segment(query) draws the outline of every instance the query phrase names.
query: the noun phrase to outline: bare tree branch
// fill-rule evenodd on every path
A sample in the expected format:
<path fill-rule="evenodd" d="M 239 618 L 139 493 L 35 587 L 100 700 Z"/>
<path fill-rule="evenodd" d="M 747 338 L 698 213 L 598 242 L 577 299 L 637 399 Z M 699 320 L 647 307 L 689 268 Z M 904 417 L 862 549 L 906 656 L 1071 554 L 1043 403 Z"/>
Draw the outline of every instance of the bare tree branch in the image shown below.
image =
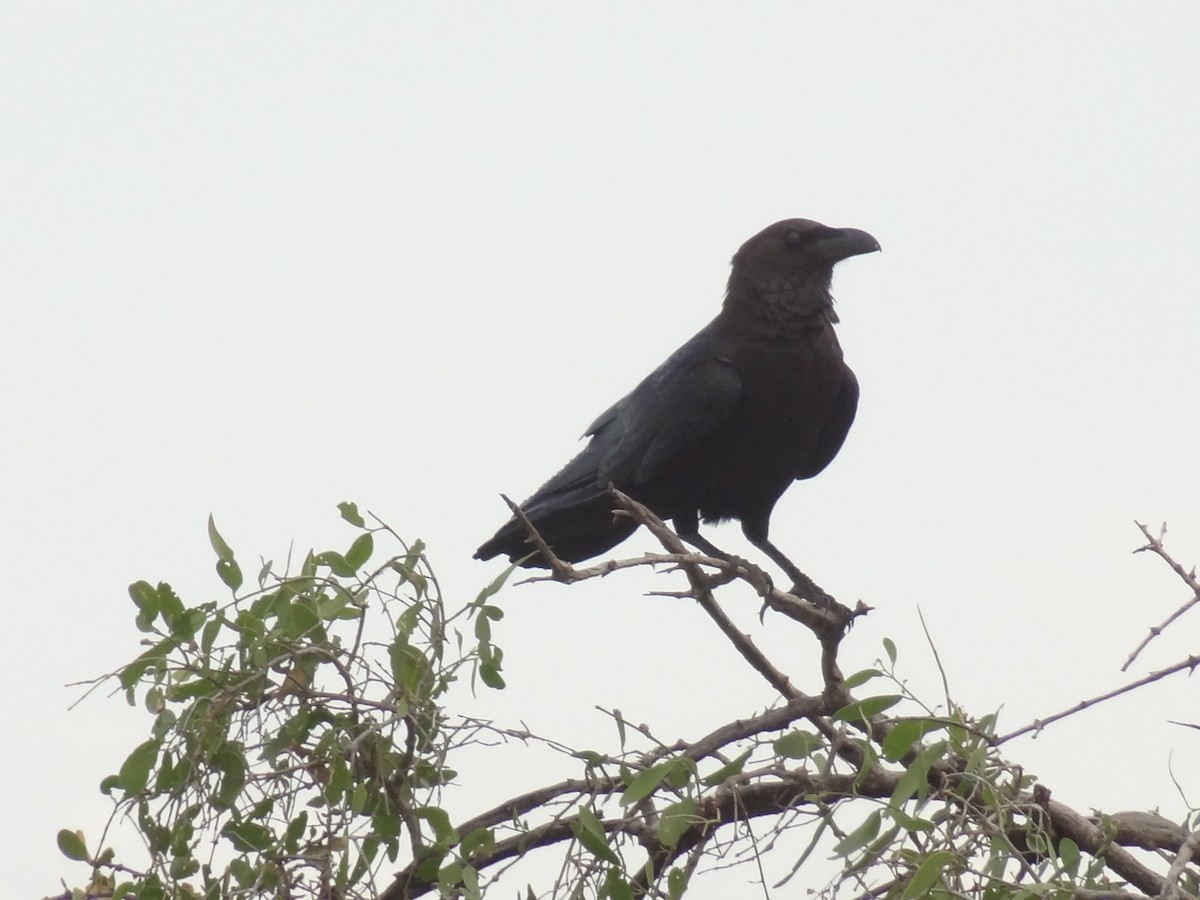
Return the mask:
<path fill-rule="evenodd" d="M 1187 865 L 1200 849 L 1200 831 L 1193 831 L 1183 842 L 1165 878 L 1165 887 L 1161 894 L 1163 900 L 1182 900 L 1182 898 L 1194 896 L 1183 891 L 1179 883 Z"/>
<path fill-rule="evenodd" d="M 1144 865 L 1125 849 L 1113 841 L 1106 832 L 1092 821 L 1066 805 L 1052 799 L 1050 791 L 1044 785 L 1035 785 L 1032 795 L 1033 803 L 1046 812 L 1055 838 L 1069 837 L 1084 851 L 1095 857 L 1103 857 L 1107 866 L 1125 880 L 1147 894 L 1158 895 L 1163 889 L 1163 879 Z"/>
<path fill-rule="evenodd" d="M 1158 538 L 1152 536 L 1146 524 L 1135 522 L 1147 540 L 1147 544 L 1134 550 L 1134 554 L 1148 551 L 1153 552 L 1165 561 L 1168 565 L 1192 591 L 1192 597 L 1176 610 L 1158 626 L 1151 627 L 1149 633 L 1133 651 L 1122 667 L 1122 671 L 1126 671 L 1145 647 L 1175 621 L 1200 601 L 1200 582 L 1196 577 L 1195 569 L 1188 571 L 1165 550 L 1162 540 L 1166 532 L 1166 524 L 1161 525 Z"/>
<path fill-rule="evenodd" d="M 1067 709 L 1044 718 L 1037 719 L 1030 723 L 1005 735 L 992 739 L 993 746 L 999 746 L 1019 736 L 1032 732 L 1038 732 L 1047 725 L 1060 720 L 1096 705 L 1159 680 L 1169 675 L 1182 671 L 1191 671 L 1200 665 L 1200 656 L 1192 655 L 1169 667 L 1159 670 L 1116 689 L 1096 697 L 1084 700 Z"/>
<path fill-rule="evenodd" d="M 726 826 L 766 817 L 785 817 L 805 808 L 824 817 L 844 840 L 830 812 L 847 801 L 881 802 L 880 810 L 893 809 L 896 791 L 922 750 L 919 738 L 893 765 L 873 751 L 868 761 L 861 739 L 850 740 L 843 732 L 847 726 L 863 727 L 870 742 L 880 747 L 891 731 L 910 719 L 839 723 L 829 717 L 852 701 L 837 665 L 838 647 L 851 622 L 870 608 L 818 607 L 776 589 L 762 571 L 744 560 L 718 558 L 689 551 L 680 538 L 647 508 L 614 490 L 618 514 L 628 515 L 651 532 L 668 552 L 578 568 L 555 558 L 523 516 L 532 541 L 551 563 L 550 579 L 571 583 L 634 567 L 668 565 L 684 573 L 689 589 L 670 595 L 694 598 L 742 658 L 786 700 L 783 706 L 717 728 L 695 741 L 664 744 L 645 732 L 656 746 L 635 758 L 611 761 L 641 772 L 672 756 L 698 761 L 719 756 L 728 746 L 782 730 L 801 718 L 813 723 L 825 742 L 824 766 L 786 769 L 766 765 L 731 777 L 711 791 L 695 793 L 695 820 L 666 843 L 659 833 L 667 801 L 652 794 L 617 812 L 610 802 L 629 787 L 630 779 L 607 774 L 602 763 L 591 777 L 565 780 L 515 797 L 459 825 L 459 835 L 518 822 L 539 811 L 551 818 L 520 827 L 485 850 L 476 850 L 469 861 L 478 871 L 493 870 L 533 850 L 576 839 L 581 832 L 580 803 L 593 810 L 609 839 L 646 852 L 646 865 L 630 867 L 631 887 L 637 897 L 657 891 L 656 883 L 680 859 L 690 872 Z M 1179 881 L 1200 840 L 1153 814 L 1125 813 L 1088 817 L 1053 799 L 1045 785 L 1036 785 L 1030 793 L 1010 794 L 999 827 L 992 807 L 976 806 L 974 772 L 959 758 L 936 758 L 924 772 L 930 798 L 936 797 L 950 818 L 960 817 L 966 847 L 989 836 L 1016 840 L 1012 858 L 1025 878 L 1038 879 L 1032 863 L 1044 858 L 1030 849 L 1022 859 L 1022 834 L 1044 830 L 1056 841 L 1067 837 L 1121 879 L 1142 892 L 1075 890 L 1083 899 L 1177 896 Z M 821 695 L 806 695 L 736 626 L 715 599 L 714 588 L 734 580 L 747 581 L 763 598 L 767 608 L 775 609 L 812 631 L 821 645 Z M 1200 666 L 1200 656 L 1192 657 L 1000 737 L 981 736 L 992 749 L 1058 720 L 1173 674 Z M 414 860 L 380 896 L 380 900 L 408 900 L 434 891 L 437 879 Z M 1170 850 L 1178 855 L 1165 878 L 1126 850 L 1126 846 Z M 917 829 L 906 838 L 921 854 L 934 845 Z M 894 864 L 892 886 L 904 884 L 913 870 L 902 862 Z M 966 722 L 929 719 L 980 738 L 981 732 Z M 602 815 L 600 798 L 610 798 L 609 815 Z M 1012 789 L 1021 784 L 1020 770 L 1013 770 Z M 864 880 L 865 897 L 876 893 Z"/>

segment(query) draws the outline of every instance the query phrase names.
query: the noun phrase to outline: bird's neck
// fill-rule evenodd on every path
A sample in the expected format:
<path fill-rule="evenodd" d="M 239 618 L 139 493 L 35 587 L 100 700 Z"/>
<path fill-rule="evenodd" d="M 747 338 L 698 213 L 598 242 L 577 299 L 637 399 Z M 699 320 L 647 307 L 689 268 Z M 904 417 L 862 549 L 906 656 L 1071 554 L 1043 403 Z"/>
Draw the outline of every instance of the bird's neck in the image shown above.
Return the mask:
<path fill-rule="evenodd" d="M 779 330 L 782 336 L 798 333 L 807 333 L 829 327 L 838 321 L 833 305 L 829 277 L 820 277 L 787 283 L 769 284 L 756 284 L 744 279 L 738 279 L 736 274 L 731 276 L 723 306 L 723 314 L 742 319 L 756 320 Z"/>

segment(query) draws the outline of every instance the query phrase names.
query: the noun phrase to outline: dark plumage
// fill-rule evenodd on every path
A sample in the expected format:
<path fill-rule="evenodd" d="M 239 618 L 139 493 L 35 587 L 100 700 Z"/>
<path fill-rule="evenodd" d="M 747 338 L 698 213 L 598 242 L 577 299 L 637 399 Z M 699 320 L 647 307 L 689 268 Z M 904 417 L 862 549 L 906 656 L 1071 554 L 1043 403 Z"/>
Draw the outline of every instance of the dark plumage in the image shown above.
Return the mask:
<path fill-rule="evenodd" d="M 705 552 L 720 553 L 698 533 L 698 523 L 738 519 L 747 538 L 797 579 L 798 569 L 767 539 L 773 507 L 793 480 L 811 478 L 823 470 L 839 451 L 856 413 L 859 384 L 844 360 L 833 326 L 838 321 L 829 290 L 834 265 L 842 259 L 879 250 L 879 243 L 863 230 L 831 228 L 803 218 L 777 222 L 749 239 L 735 254 L 721 313 L 630 392 L 590 424 L 587 447 L 520 506 L 556 555 L 574 563 L 606 552 L 637 528 L 627 517 L 613 518 L 610 483 L 672 522 L 682 537 Z M 522 525 L 512 518 L 475 553 L 480 560 L 503 554 L 517 560 L 534 550 Z M 540 553 L 522 564 L 546 566 Z"/>

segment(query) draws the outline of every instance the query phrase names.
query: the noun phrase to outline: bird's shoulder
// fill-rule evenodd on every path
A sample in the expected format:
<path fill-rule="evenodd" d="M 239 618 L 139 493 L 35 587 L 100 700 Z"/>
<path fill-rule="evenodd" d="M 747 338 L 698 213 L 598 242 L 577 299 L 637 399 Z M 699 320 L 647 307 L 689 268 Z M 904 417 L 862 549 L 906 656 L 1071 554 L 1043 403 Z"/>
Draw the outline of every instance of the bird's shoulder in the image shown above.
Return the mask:
<path fill-rule="evenodd" d="M 742 384 L 733 356 L 726 351 L 721 340 L 705 329 L 684 344 L 626 395 L 597 418 L 586 433 L 606 447 L 601 466 L 601 478 L 619 482 L 630 478 L 639 483 L 655 476 L 666 463 L 714 429 L 732 413 L 741 394 Z"/>

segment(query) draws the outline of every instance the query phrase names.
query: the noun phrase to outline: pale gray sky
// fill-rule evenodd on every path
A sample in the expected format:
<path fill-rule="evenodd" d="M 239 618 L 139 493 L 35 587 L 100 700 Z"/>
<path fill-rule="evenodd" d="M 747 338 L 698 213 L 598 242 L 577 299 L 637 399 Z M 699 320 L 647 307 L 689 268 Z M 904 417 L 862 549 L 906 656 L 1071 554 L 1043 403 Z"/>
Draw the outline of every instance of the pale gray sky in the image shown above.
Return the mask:
<path fill-rule="evenodd" d="M 1000 707 L 1010 728 L 1122 682 L 1117 669 L 1139 637 L 1186 595 L 1162 565 L 1128 552 L 1140 541 L 1131 520 L 1170 521 L 1170 544 L 1187 564 L 1200 560 L 1200 479 L 1196 471 L 1200 205 L 1199 12 L 1194 4 L 606 4 L 6 4 L 0 12 L 0 269 L 7 313 L 0 337 L 2 542 L 10 619 L 5 678 L 6 854 L 13 897 L 47 894 L 68 866 L 53 845 L 63 825 L 97 836 L 108 807 L 95 786 L 142 737 L 149 718 L 97 697 L 70 714 L 64 683 L 109 670 L 137 653 L 128 582 L 170 579 L 191 603 L 219 594 L 203 525 L 210 511 L 243 559 L 348 540 L 334 504 L 352 498 L 407 535 L 424 537 L 447 590 L 470 597 L 499 570 L 469 557 L 506 515 L 497 492 L 526 496 L 575 450 L 581 429 L 715 313 L 735 247 L 772 220 L 796 215 L 872 231 L 885 252 L 845 263 L 836 276 L 843 347 L 863 386 L 859 418 L 840 457 L 818 480 L 794 486 L 774 514 L 772 538 L 837 596 L 876 606 L 842 650 L 846 671 L 871 664 L 885 635 L 895 639 L 913 684 L 934 698 L 939 684 L 916 618 L 919 605 L 939 646 L 955 698 L 977 715 Z M 616 706 L 670 738 L 696 736 L 771 699 L 695 609 L 640 594 L 665 582 L 631 576 L 582 587 L 528 586 L 503 595 L 509 689 L 471 707 L 569 740 L 600 745 L 610 730 L 591 705 Z M 1063 800 L 1083 808 L 1182 810 L 1167 763 L 1196 798 L 1200 737 L 1164 721 L 1194 715 L 1193 688 L 1181 679 L 1093 712 L 1010 749 Z M 739 615 L 803 685 L 816 677 L 814 646 L 777 618 L 758 625 L 749 593 Z M 1138 672 L 1165 666 L 1192 648 L 1186 621 L 1147 654 Z M 545 776 L 513 765 L 513 793 Z M 723 527 L 716 543 L 748 553 L 734 527 Z"/>

